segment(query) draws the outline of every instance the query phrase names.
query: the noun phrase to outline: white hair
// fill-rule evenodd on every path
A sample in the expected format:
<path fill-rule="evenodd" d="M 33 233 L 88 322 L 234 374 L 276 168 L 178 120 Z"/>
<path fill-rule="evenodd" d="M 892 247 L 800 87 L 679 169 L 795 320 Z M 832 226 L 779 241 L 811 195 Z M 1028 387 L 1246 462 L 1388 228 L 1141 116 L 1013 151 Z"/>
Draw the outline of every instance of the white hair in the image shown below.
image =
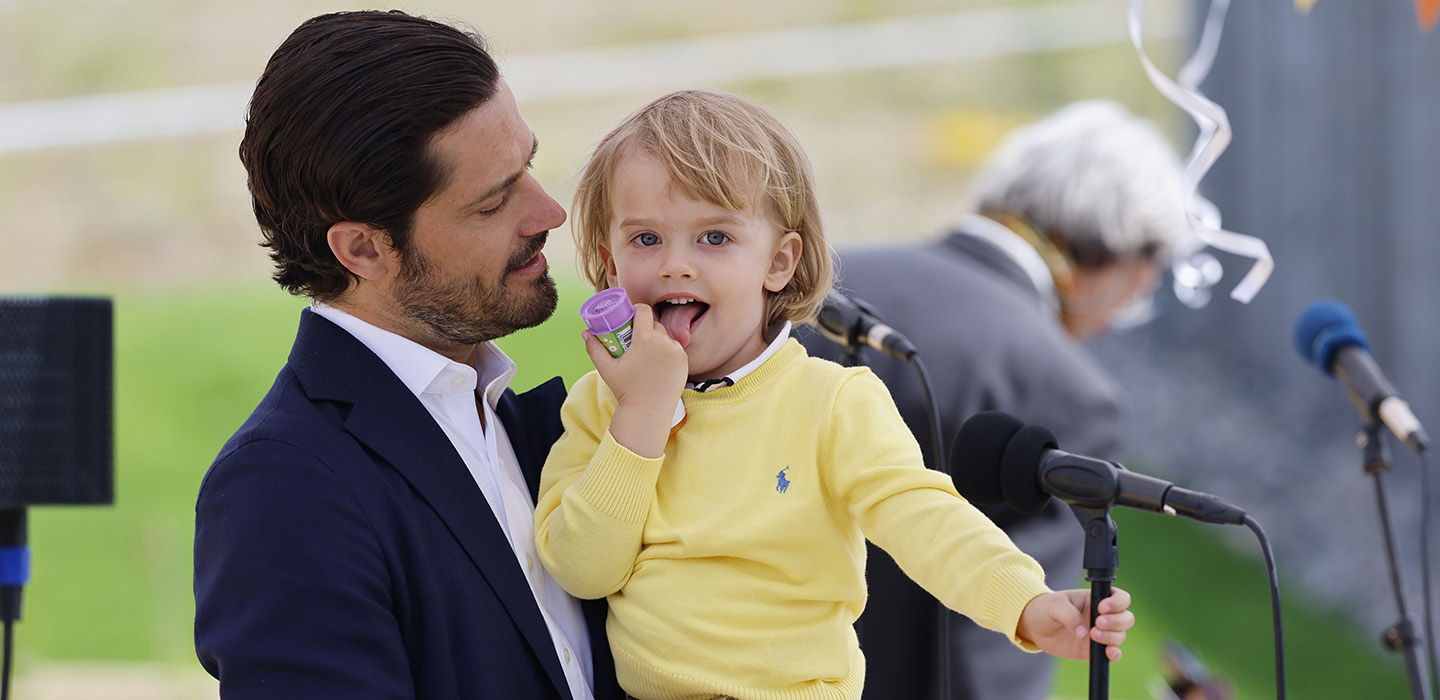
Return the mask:
<path fill-rule="evenodd" d="M 1044 119 L 1008 133 L 973 180 L 970 191 L 974 211 L 1003 213 L 1024 217 L 1035 230 L 1064 248 L 1074 264 L 1096 268 L 1120 257 L 1137 256 L 1163 261 L 1190 236 L 1181 194 L 1181 164 L 1171 145 L 1152 123 L 1131 114 L 1116 102 L 1094 100 L 1073 103 Z"/>

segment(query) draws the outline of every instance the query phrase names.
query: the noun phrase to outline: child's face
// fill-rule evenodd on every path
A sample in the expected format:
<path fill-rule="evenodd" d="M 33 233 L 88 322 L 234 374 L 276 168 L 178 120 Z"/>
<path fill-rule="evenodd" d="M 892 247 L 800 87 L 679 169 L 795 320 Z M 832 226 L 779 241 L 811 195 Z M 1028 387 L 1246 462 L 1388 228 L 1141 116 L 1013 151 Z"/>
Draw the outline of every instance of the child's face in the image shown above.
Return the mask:
<path fill-rule="evenodd" d="M 778 292 L 791 280 L 800 255 L 801 241 L 798 233 L 784 231 L 771 217 L 752 210 L 738 212 L 692 197 L 672 182 L 664 165 L 652 156 L 637 153 L 621 161 L 613 175 L 612 213 L 606 255 L 609 284 L 625 288 L 633 302 L 651 304 L 670 336 L 685 346 L 691 380 L 723 377 L 753 360 L 764 350 L 765 291 Z"/>

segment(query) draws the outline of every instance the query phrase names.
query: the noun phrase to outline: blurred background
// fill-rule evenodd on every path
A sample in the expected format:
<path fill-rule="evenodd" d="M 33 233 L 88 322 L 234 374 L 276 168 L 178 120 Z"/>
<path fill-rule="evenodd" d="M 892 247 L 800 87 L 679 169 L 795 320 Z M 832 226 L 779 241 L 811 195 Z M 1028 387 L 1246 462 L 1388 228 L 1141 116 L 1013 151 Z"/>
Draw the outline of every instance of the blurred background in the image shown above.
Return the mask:
<path fill-rule="evenodd" d="M 209 461 L 267 388 L 289 348 L 302 303 L 272 285 L 236 153 L 249 93 L 271 51 L 303 20 L 326 11 L 390 6 L 294 0 L 0 0 L 0 294 L 100 294 L 116 299 L 116 504 L 109 507 L 38 507 L 31 511 L 32 576 L 17 633 L 16 698 L 214 699 L 216 687 L 193 658 L 190 562 L 194 496 Z M 1232 7 L 1206 92 L 1230 112 L 1235 141 L 1200 190 L 1220 206 L 1227 228 L 1264 238 L 1276 257 L 1276 275 L 1249 306 L 1226 297 L 1250 261 L 1217 253 L 1226 273 L 1208 307 L 1190 310 L 1162 292 L 1155 321 L 1099 340 L 1095 351 L 1132 397 L 1129 465 L 1246 506 L 1273 539 L 1285 601 L 1291 694 L 1300 697 L 1403 697 L 1409 693 L 1399 656 L 1382 651 L 1378 635 L 1396 621 L 1372 485 L 1352 440 L 1359 420 L 1336 383 L 1302 362 L 1288 340 L 1296 315 L 1314 297 L 1336 297 L 1355 308 L 1384 367 L 1424 420 L 1440 421 L 1440 324 L 1436 324 L 1440 159 L 1439 38 L 1419 29 L 1411 0 L 1322 0 L 1302 15 L 1290 0 L 1261 0 Z M 961 214 L 969 175 L 1004 132 L 1076 99 L 1110 98 L 1158 122 L 1184 153 L 1194 137 L 1194 125 L 1150 85 L 1127 38 L 1125 0 L 738 0 L 659 3 L 636 0 L 499 0 L 475 4 L 432 0 L 398 8 L 469 25 L 487 37 L 541 143 L 534 172 L 567 209 L 577 171 L 594 142 L 628 112 L 670 88 L 712 86 L 768 104 L 796 131 L 814 161 L 827 228 L 836 246 L 934 236 Z M 1118 584 L 1135 592 L 1140 623 L 1113 674 L 1113 698 L 1153 697 L 1166 639 L 1182 642 L 1248 697 L 1274 697 L 1268 593 L 1255 542 L 1244 529 L 1205 527 L 1145 514 L 1121 513 Z M 546 248 L 563 297 L 555 319 L 504 344 L 523 360 L 520 390 L 558 373 L 572 383 L 586 368 L 574 310 L 588 293 L 576 279 L 567 229 Z M 1386 478 L 1412 612 L 1420 612 L 1421 465 L 1401 447 Z M 1145 50 L 1171 76 L 1192 50 L 1208 1 L 1150 0 L 1144 13 Z M 1067 664 L 1055 697 L 1085 698 L 1085 665 Z"/>

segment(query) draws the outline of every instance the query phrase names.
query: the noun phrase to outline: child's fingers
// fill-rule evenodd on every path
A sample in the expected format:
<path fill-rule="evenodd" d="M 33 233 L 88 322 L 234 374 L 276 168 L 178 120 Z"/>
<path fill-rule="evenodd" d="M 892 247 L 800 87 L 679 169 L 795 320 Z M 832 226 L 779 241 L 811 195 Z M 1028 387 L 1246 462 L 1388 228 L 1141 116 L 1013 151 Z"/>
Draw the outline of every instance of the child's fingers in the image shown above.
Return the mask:
<path fill-rule="evenodd" d="M 632 344 L 637 343 L 648 346 L 660 339 L 669 337 L 664 327 L 658 320 L 651 305 L 643 304 L 635 304 L 635 315 L 632 321 Z"/>
<path fill-rule="evenodd" d="M 632 343 L 638 343 L 655 348 L 672 347 L 674 351 L 683 351 L 682 346 L 670 336 L 669 332 L 659 320 L 651 306 L 644 304 L 635 304 L 636 311 L 633 323 Z M 678 355 L 671 354 L 672 359 Z"/>
<path fill-rule="evenodd" d="M 1091 629 L 1089 636 L 1091 640 L 1099 643 L 1113 646 L 1123 644 L 1127 637 L 1126 630 L 1107 630 L 1097 622 L 1097 626 Z"/>
<path fill-rule="evenodd" d="M 609 362 L 614 360 L 605 347 L 593 334 L 586 330 L 582 330 L 581 333 L 585 345 L 585 349 L 593 364 L 598 368 L 605 362 Z"/>
<path fill-rule="evenodd" d="M 1099 603 L 1099 612 L 1102 614 L 1112 613 L 1127 610 L 1131 603 L 1131 597 L 1127 590 L 1119 588 L 1113 588 L 1110 595 Z"/>
<path fill-rule="evenodd" d="M 663 326 L 660 326 L 656 318 L 652 307 L 646 303 L 635 304 L 635 314 L 632 324 L 633 329 L 637 332 L 659 328 L 663 333 Z"/>
<path fill-rule="evenodd" d="M 1097 619 L 1096 624 L 1090 631 L 1088 636 L 1092 641 L 1112 647 L 1117 647 L 1125 642 L 1127 638 L 1127 631 L 1130 626 L 1129 622 L 1119 622 L 1111 618 L 1103 616 Z"/>
<path fill-rule="evenodd" d="M 1129 593 L 1123 589 L 1115 588 L 1109 597 L 1101 601 L 1098 607 L 1101 614 L 1097 618 L 1091 636 L 1095 641 L 1112 646 L 1118 645 L 1124 642 L 1127 631 L 1135 625 L 1135 616 L 1129 609 L 1131 598 Z"/>
<path fill-rule="evenodd" d="M 1118 631 L 1122 632 L 1133 627 L 1135 620 L 1133 613 L 1127 610 L 1117 613 L 1111 613 L 1100 615 L 1096 621 L 1096 626 L 1106 631 Z"/>
<path fill-rule="evenodd" d="M 1128 609 L 1118 613 L 1108 614 L 1099 616 L 1089 634 L 1091 640 L 1108 646 L 1115 651 L 1107 650 L 1107 655 L 1113 660 L 1117 659 L 1118 646 L 1124 643 L 1127 637 L 1127 630 L 1134 626 L 1134 616 Z"/>

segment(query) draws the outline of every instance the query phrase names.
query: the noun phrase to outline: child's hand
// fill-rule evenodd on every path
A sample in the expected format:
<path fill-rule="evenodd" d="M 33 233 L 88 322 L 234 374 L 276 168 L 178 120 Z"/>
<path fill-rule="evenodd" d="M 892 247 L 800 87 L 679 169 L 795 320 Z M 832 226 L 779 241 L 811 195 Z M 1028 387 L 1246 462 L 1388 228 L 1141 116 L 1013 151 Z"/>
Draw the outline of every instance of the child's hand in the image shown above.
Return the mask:
<path fill-rule="evenodd" d="M 617 398 L 618 405 L 611 421 L 610 431 L 616 442 L 642 457 L 655 458 L 661 456 L 669 435 L 670 425 L 688 374 L 688 359 L 682 346 L 668 335 L 665 329 L 655 318 L 652 307 L 636 303 L 630 345 L 621 357 L 615 359 L 591 333 L 583 332 L 587 352 L 602 378 Z"/>
<path fill-rule="evenodd" d="M 1087 629 L 1091 591 L 1080 589 L 1073 589 L 1040 595 L 1031 600 L 1022 612 L 1017 629 L 1017 636 L 1033 643 L 1043 651 L 1059 657 L 1081 660 L 1089 660 L 1089 644 L 1092 640 L 1107 645 L 1106 656 L 1111 661 L 1118 661 L 1122 655 L 1119 645 L 1125 641 L 1126 631 L 1134 626 L 1134 615 L 1128 609 L 1132 598 L 1124 589 L 1114 588 L 1110 596 L 1099 602 L 1099 615 L 1093 628 Z"/>
<path fill-rule="evenodd" d="M 630 343 L 624 354 L 618 358 L 612 357 L 602 344 L 589 332 L 583 333 L 587 352 L 603 379 L 622 405 L 653 408 L 663 411 L 667 418 L 672 415 L 685 383 L 688 372 L 688 359 L 682 346 L 668 335 L 664 327 L 655 318 L 653 310 L 648 304 L 636 304 Z"/>

